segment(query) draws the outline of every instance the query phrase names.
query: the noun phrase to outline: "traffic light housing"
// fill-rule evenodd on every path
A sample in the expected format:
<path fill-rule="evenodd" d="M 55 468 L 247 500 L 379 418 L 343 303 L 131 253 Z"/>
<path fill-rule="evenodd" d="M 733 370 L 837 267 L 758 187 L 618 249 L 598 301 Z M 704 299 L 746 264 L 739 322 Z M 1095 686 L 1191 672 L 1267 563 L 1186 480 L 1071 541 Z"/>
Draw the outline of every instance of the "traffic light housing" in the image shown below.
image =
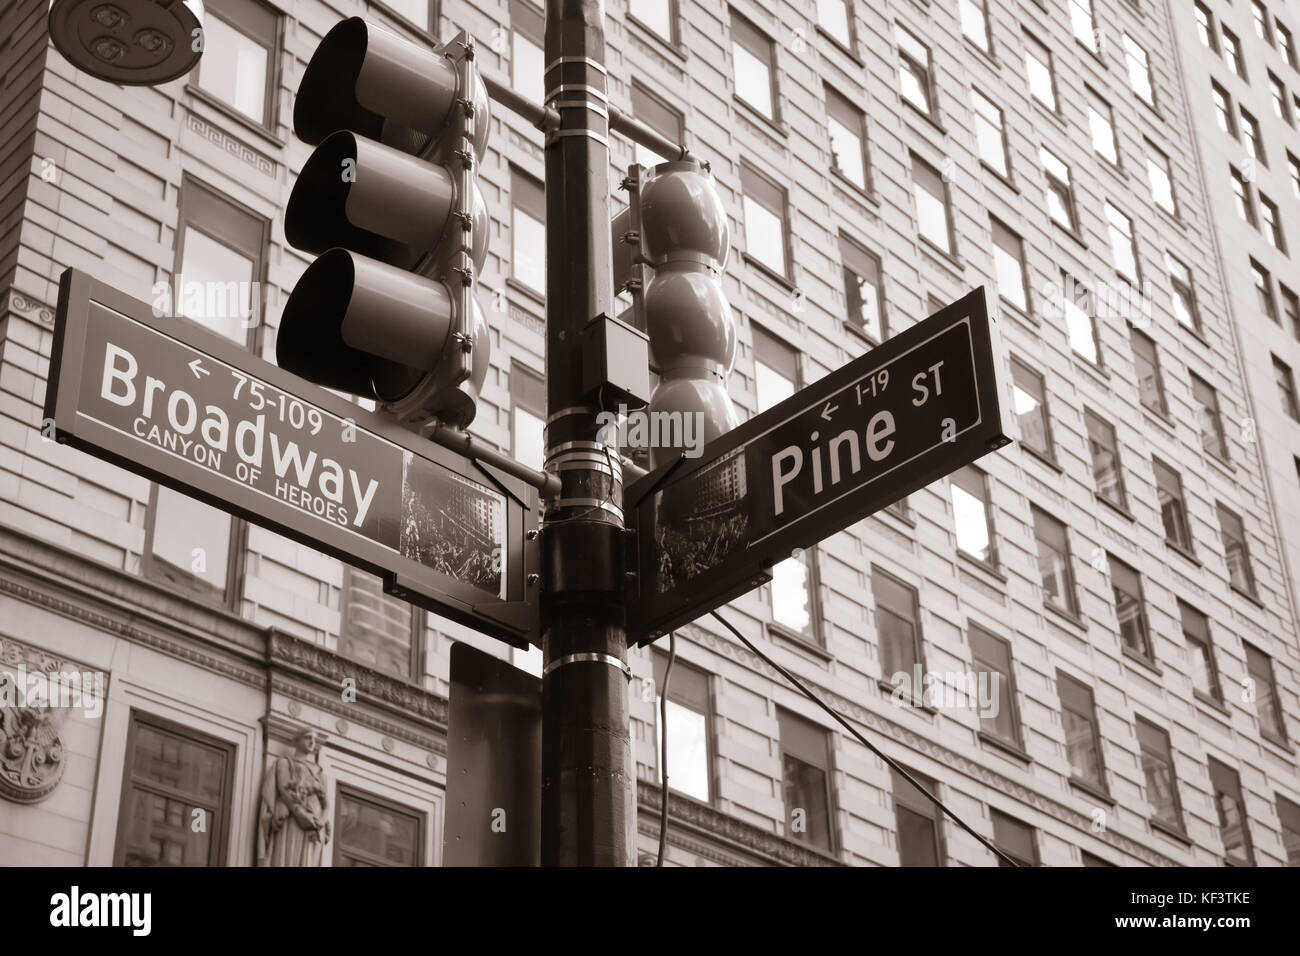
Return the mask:
<path fill-rule="evenodd" d="M 736 415 L 725 384 L 735 361 L 737 338 L 734 318 L 721 283 L 730 248 L 729 220 L 708 167 L 694 158 L 662 163 L 648 170 L 633 167 L 626 182 L 631 193 L 630 205 L 611 224 L 615 286 L 631 290 L 638 324 L 648 333 L 652 366 L 661 376 L 648 405 L 651 413 L 701 414 L 705 445 L 736 426 Z M 673 449 L 651 448 L 652 463 L 656 468 L 677 455 Z"/>
<path fill-rule="evenodd" d="M 474 44 L 464 31 L 432 52 L 356 17 L 340 22 L 325 35 L 307 66 L 295 101 L 294 128 L 299 138 L 316 147 L 297 178 L 286 209 L 285 236 L 295 248 L 319 255 L 299 279 L 284 308 L 277 340 L 277 360 L 282 367 L 322 386 L 375 399 L 402 423 L 422 429 L 437 422 L 463 428 L 472 421 L 490 355 L 486 321 L 474 295 L 474 284 L 486 258 L 489 221 L 474 169 L 485 153 L 490 120 L 488 94 L 474 63 Z"/>

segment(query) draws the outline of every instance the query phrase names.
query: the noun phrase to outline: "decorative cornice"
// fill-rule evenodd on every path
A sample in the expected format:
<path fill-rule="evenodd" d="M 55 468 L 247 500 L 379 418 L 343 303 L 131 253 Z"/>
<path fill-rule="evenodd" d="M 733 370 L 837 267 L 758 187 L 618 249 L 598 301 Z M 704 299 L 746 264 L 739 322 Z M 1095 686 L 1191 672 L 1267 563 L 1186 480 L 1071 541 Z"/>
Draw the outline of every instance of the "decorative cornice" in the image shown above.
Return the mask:
<path fill-rule="evenodd" d="M 816 690 L 825 702 L 846 717 L 888 736 L 913 750 L 922 752 L 995 790 L 1005 793 L 1136 858 L 1156 867 L 1172 867 L 1180 865 L 1177 861 L 1108 827 L 1102 834 L 1094 833 L 1092 818 L 1022 784 L 998 773 L 866 708 L 847 699 L 805 677 L 804 682 Z M 685 636 L 777 682 L 784 681 L 779 673 L 742 646 L 694 624 L 676 629 L 679 637 Z M 670 802 L 670 812 L 675 804 Z"/>
<path fill-rule="evenodd" d="M 54 308 L 38 300 L 29 297 L 16 289 L 10 288 L 8 302 L 8 311 L 28 316 L 46 328 L 53 328 L 55 323 L 55 312 Z"/>
<path fill-rule="evenodd" d="M 842 862 L 833 857 L 724 813 L 709 805 L 669 792 L 669 825 L 671 842 L 725 865 L 737 865 L 735 853 L 727 854 L 717 846 L 683 839 L 681 830 L 682 824 L 701 835 L 730 844 L 742 851 L 772 863 L 794 867 L 810 867 L 843 866 Z M 661 797 L 661 788 L 644 780 L 638 780 L 638 831 L 648 835 L 657 836 Z"/>
<path fill-rule="evenodd" d="M 271 682 L 272 690 L 344 719 L 349 722 L 359 724 L 443 756 L 447 753 L 445 739 L 419 733 L 410 727 L 386 720 L 355 705 L 348 705 L 336 697 L 312 691 L 293 681 L 274 676 Z"/>

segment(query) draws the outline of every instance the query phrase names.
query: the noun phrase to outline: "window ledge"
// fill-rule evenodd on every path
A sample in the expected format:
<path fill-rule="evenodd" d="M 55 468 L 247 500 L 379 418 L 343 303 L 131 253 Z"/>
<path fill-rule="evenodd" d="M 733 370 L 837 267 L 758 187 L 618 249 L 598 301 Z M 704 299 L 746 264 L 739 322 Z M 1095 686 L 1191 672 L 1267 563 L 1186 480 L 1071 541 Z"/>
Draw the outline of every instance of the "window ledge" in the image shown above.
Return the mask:
<path fill-rule="evenodd" d="M 901 703 L 895 706 L 905 707 L 910 710 L 922 712 L 930 717 L 935 717 L 938 713 L 933 707 L 923 703 L 918 703 L 912 698 L 919 697 L 923 702 L 924 698 L 924 686 L 919 691 L 914 688 L 910 694 L 904 693 Z M 884 695 L 892 703 L 897 687 L 882 677 L 877 679 L 877 684 Z"/>
<path fill-rule="evenodd" d="M 1125 504 L 1117 503 L 1105 497 L 1098 492 L 1094 492 L 1095 499 L 1105 505 L 1111 510 L 1118 514 L 1130 522 L 1136 522 L 1135 516 L 1130 512 Z"/>
<path fill-rule="evenodd" d="M 1006 174 L 999 171 L 985 160 L 981 158 L 978 162 L 982 168 L 1017 195 L 1021 195 L 1021 191 L 1012 178 L 1010 165 Z"/>
<path fill-rule="evenodd" d="M 1224 473 L 1226 477 L 1234 478 L 1236 470 L 1235 465 L 1229 460 L 1207 450 L 1205 453 L 1205 459 Z M 1226 445 L 1227 440 L 1225 435 L 1224 442 Z"/>
<path fill-rule="evenodd" d="M 1202 563 L 1195 555 L 1192 551 L 1166 538 L 1165 542 L 1169 549 L 1180 555 L 1185 559 L 1194 565 L 1199 568 L 1203 567 Z"/>
<path fill-rule="evenodd" d="M 1105 789 L 1076 776 L 1072 776 L 1067 779 L 1069 785 L 1086 795 L 1113 807 L 1118 803 Z"/>
<path fill-rule="evenodd" d="M 847 320 L 842 320 L 842 324 L 845 329 L 849 331 L 857 338 L 866 343 L 873 349 L 880 346 L 882 342 L 875 339 L 860 327 Z"/>
<path fill-rule="evenodd" d="M 1070 239 L 1082 249 L 1086 251 L 1088 248 L 1087 242 L 1079 232 L 1077 224 L 1073 229 L 1066 226 L 1054 218 L 1051 220 L 1057 232 L 1066 236 Z"/>
<path fill-rule="evenodd" d="M 768 132 L 783 139 L 789 139 L 789 129 L 781 121 L 765 115 L 737 94 L 733 93 L 733 103 L 737 106 L 753 120 L 766 127 Z M 775 107 L 775 92 L 774 94 L 774 109 Z"/>
<path fill-rule="evenodd" d="M 1260 728 L 1260 734 L 1262 739 L 1276 748 L 1284 752 L 1287 757 L 1294 757 L 1295 751 L 1293 746 L 1290 742 L 1270 731 Z"/>
<path fill-rule="evenodd" d="M 947 137 L 947 130 L 936 117 L 932 115 L 933 111 L 929 113 L 923 110 L 910 100 L 900 94 L 900 98 L 905 105 L 918 117 L 922 119 L 935 130 L 945 137 Z M 934 97 L 932 92 L 931 98 L 933 101 Z"/>
<path fill-rule="evenodd" d="M 1118 162 L 1112 162 L 1094 148 L 1092 151 L 1093 155 L 1100 161 L 1100 165 L 1107 170 L 1127 189 L 1129 185 L 1130 176 L 1126 168 Z M 1118 141 L 1116 147 L 1118 159 Z"/>
<path fill-rule="evenodd" d="M 958 279 L 964 275 L 965 264 L 956 253 L 944 249 L 925 236 L 918 235 L 922 250 L 941 257 L 950 266 L 958 270 Z"/>
<path fill-rule="evenodd" d="M 544 308 L 546 303 L 545 295 L 522 281 L 510 276 L 505 279 L 505 284 L 510 288 L 517 291 L 526 296 L 538 305 Z"/>
<path fill-rule="evenodd" d="M 1198 702 L 1219 712 L 1220 716 L 1231 719 L 1231 712 L 1221 700 L 1196 688 L 1193 688 L 1194 697 Z"/>
<path fill-rule="evenodd" d="M 865 69 L 866 64 L 850 47 L 845 45 L 842 41 L 832 35 L 818 23 L 815 27 L 816 33 L 827 41 L 836 49 L 852 60 L 856 65 Z"/>
<path fill-rule="evenodd" d="M 997 566 L 984 561 L 958 548 L 956 552 L 959 559 L 967 565 L 977 569 L 984 575 L 1006 585 L 1008 579 L 1006 575 L 999 570 Z"/>
<path fill-rule="evenodd" d="M 1026 764 L 1032 764 L 1034 759 L 1016 743 L 1004 740 L 981 729 L 976 732 L 977 739 L 983 744 L 996 749 Z"/>
<path fill-rule="evenodd" d="M 991 40 L 989 48 L 982 48 L 970 37 L 963 34 L 964 45 L 985 61 L 987 65 L 991 66 L 995 72 L 1001 73 L 1002 62 L 993 51 Z"/>
<path fill-rule="evenodd" d="M 1230 587 L 1235 593 L 1248 601 L 1260 609 L 1266 609 L 1266 605 L 1261 601 L 1257 595 L 1239 587 L 1239 586 L 1230 582 Z"/>
<path fill-rule="evenodd" d="M 1043 604 L 1044 609 L 1048 611 L 1086 633 L 1088 629 L 1088 624 L 1085 618 L 1079 613 L 1063 608 L 1044 599 Z"/>
<path fill-rule="evenodd" d="M 792 294 L 796 291 L 796 286 L 790 279 L 746 252 L 742 252 L 741 257 L 744 262 Z"/>
<path fill-rule="evenodd" d="M 1109 65 L 1099 50 L 1094 50 L 1076 36 L 1074 38 L 1076 44 L 1085 54 L 1093 59 L 1098 66 L 1104 71 L 1109 70 Z M 1094 23 L 1094 30 L 1098 29 Z"/>
<path fill-rule="evenodd" d="M 850 180 L 837 168 L 831 166 L 830 171 L 833 182 L 851 193 L 868 205 L 879 208 L 882 203 L 873 188 L 860 186 Z M 865 143 L 864 145 L 864 161 L 865 157 Z M 867 182 L 871 182 L 870 175 Z"/>
<path fill-rule="evenodd" d="M 627 23 L 633 24 L 639 33 L 644 34 L 644 38 L 664 51 L 684 61 L 688 60 L 688 54 L 678 43 L 663 37 L 629 12 L 624 16 Z"/>
<path fill-rule="evenodd" d="M 1103 366 L 1092 363 L 1071 348 L 1071 358 L 1075 367 L 1090 374 L 1098 379 L 1098 383 L 1108 390 L 1110 386 L 1109 382 L 1110 374 Z M 1100 357 L 1100 342 L 1097 342 L 1097 347 Z"/>
<path fill-rule="evenodd" d="M 392 21 L 395 28 L 403 30 L 416 36 L 422 41 L 435 46 L 441 42 L 437 35 L 387 4 L 382 0 L 375 0 L 375 6 Z"/>
<path fill-rule="evenodd" d="M 1190 326 L 1180 321 L 1175 320 L 1174 328 L 1192 335 L 1201 345 L 1207 348 L 1211 347 L 1209 342 L 1202 330 L 1194 326 Z"/>
<path fill-rule="evenodd" d="M 1154 818 L 1148 818 L 1148 823 L 1151 828 L 1156 831 L 1172 838 L 1190 847 L 1194 844 L 1184 829 L 1158 820 Z"/>
<path fill-rule="evenodd" d="M 1122 646 L 1122 654 L 1125 660 L 1138 665 L 1149 671 L 1154 675 L 1158 677 L 1163 677 L 1163 671 L 1154 660 L 1142 656 L 1130 650 L 1126 646 Z"/>
<path fill-rule="evenodd" d="M 794 645 L 800 650 L 804 651 L 816 657 L 826 664 L 833 660 L 833 655 L 824 648 L 806 637 L 779 623 L 773 621 L 766 623 L 766 629 L 770 637 L 775 637 Z"/>
<path fill-rule="evenodd" d="M 1031 93 L 1030 98 L 1037 107 L 1040 113 L 1048 118 L 1064 132 L 1068 132 L 1068 126 L 1060 111 L 1060 98 L 1057 94 L 1057 108 L 1053 109 L 1036 96 Z"/>
<path fill-rule="evenodd" d="M 1148 421 L 1167 432 L 1172 437 L 1176 437 L 1175 422 L 1165 414 L 1143 403 L 1139 402 Z"/>
<path fill-rule="evenodd" d="M 1170 224 L 1174 225 L 1180 230 L 1185 232 L 1188 227 L 1186 221 L 1177 210 L 1177 205 L 1175 211 L 1171 212 L 1161 205 L 1153 200 L 1152 205 L 1157 210 L 1157 214 Z"/>
<path fill-rule="evenodd" d="M 256 135 L 266 144 L 282 151 L 288 144 L 271 130 L 230 106 L 215 96 L 192 83 L 187 82 L 183 91 L 196 100 L 218 111 L 226 118 L 238 124 L 244 129 Z"/>
<path fill-rule="evenodd" d="M 1058 473 L 1064 474 L 1064 467 L 1046 453 L 1036 449 L 1020 440 L 1017 443 L 1022 450 L 1033 458 Z"/>

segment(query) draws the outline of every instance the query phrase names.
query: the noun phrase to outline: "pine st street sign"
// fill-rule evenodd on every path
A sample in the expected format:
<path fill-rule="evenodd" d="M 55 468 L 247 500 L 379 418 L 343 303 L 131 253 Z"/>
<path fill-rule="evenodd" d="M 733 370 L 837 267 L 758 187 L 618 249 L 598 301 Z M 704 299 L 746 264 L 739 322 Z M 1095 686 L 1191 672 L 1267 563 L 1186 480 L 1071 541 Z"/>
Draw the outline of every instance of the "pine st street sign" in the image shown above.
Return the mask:
<path fill-rule="evenodd" d="M 55 438 L 382 576 L 386 591 L 521 647 L 540 642 L 534 584 L 538 558 L 535 540 L 537 492 L 518 478 L 433 444 L 354 404 L 266 362 L 222 336 L 183 318 L 156 317 L 149 305 L 71 268 L 62 275 L 45 416 L 54 422 Z"/>
<path fill-rule="evenodd" d="M 769 567 L 1011 441 L 1004 427 L 999 369 L 1002 355 L 981 287 L 709 444 L 699 458 L 671 462 L 632 484 L 624 494 L 629 524 L 636 528 L 633 570 L 637 572 L 628 603 L 629 638 L 641 645 L 735 598 L 770 577 Z"/>

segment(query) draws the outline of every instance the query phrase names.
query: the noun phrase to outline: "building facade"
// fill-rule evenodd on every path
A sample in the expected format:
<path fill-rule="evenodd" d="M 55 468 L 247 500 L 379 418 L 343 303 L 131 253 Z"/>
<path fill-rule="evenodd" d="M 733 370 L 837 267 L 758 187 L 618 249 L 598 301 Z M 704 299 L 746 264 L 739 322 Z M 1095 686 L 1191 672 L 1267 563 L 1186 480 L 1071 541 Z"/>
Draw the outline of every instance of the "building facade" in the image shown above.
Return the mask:
<path fill-rule="evenodd" d="M 1297 394 L 1280 373 L 1300 362 L 1286 233 L 1300 229 L 1296 57 L 1297 3 L 1271 0 L 1261 36 L 1240 1 L 1206 0 L 1213 47 L 1183 2 L 1126 0 L 780 0 L 610 0 L 605 11 L 612 100 L 710 162 L 731 220 L 733 248 L 724 279 L 742 343 L 729 388 L 741 418 L 764 409 L 981 284 L 995 307 L 1018 442 L 773 567 L 773 579 L 722 612 L 1013 859 L 1039 865 L 1281 865 L 1300 862 L 1300 774 L 1291 737 L 1300 719 L 1294 568 L 1300 567 Z M 314 728 L 330 835 L 322 865 L 440 863 L 450 644 L 462 640 L 535 670 L 538 660 L 385 596 L 372 576 L 53 441 L 42 416 L 59 274 L 72 265 L 147 301 L 169 291 L 183 313 L 272 360 L 282 304 L 309 260 L 284 241 L 284 202 L 310 150 L 292 135 L 293 94 L 318 40 L 341 17 L 358 15 L 429 46 L 463 28 L 476 37 L 482 71 L 541 101 L 542 10 L 530 0 L 210 0 L 199 69 L 160 88 L 119 88 L 80 74 L 49 46 L 40 0 L 0 1 L 4 188 L 0 240 L 0 659 L 13 678 L 76 691 L 80 707 L 10 710 L 0 791 L 0 862 L 250 865 L 260 858 L 266 773 Z M 672 792 L 668 862 L 687 865 L 992 865 L 992 854 L 707 618 L 681 629 L 667 702 Z M 481 294 L 492 328 L 492 363 L 472 432 L 540 468 L 544 410 L 544 218 L 542 134 L 498 108 L 480 176 L 493 224 Z M 633 650 L 632 712 L 642 860 L 658 842 L 657 720 L 663 653 Z M 1260 122 L 1253 147 L 1214 124 L 1217 88 Z M 234 305 L 181 296 L 187 283 L 246 283 Z M 656 158 L 614 135 L 614 171 Z M 1240 76 L 1225 68 L 1222 26 L 1236 31 Z M 1276 315 L 1266 313 L 1254 266 L 1266 273 Z M 1255 224 L 1235 219 L 1239 178 Z M 1281 83 L 1283 113 L 1270 116 L 1271 80 Z"/>

